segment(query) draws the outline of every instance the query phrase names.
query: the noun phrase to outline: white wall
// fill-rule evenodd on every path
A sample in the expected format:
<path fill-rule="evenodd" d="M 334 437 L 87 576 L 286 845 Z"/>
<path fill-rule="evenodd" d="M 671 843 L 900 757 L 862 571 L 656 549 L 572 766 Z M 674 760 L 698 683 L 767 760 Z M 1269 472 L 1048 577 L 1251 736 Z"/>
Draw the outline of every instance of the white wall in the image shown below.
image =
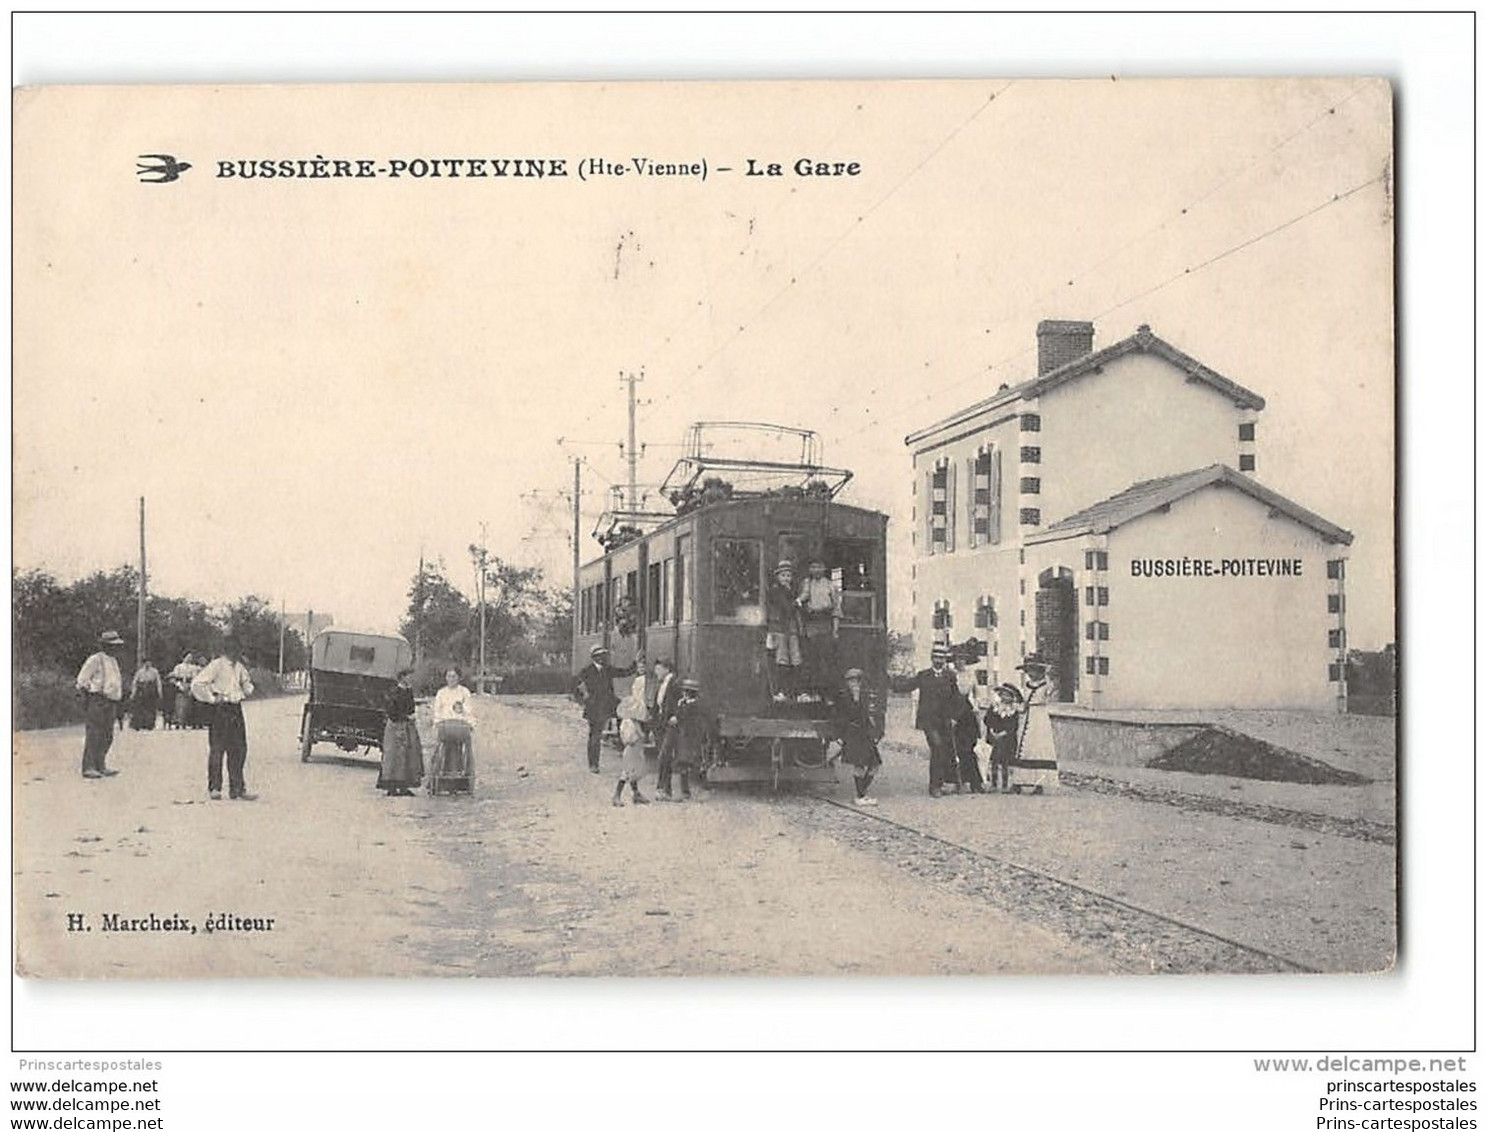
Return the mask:
<path fill-rule="evenodd" d="M 1193 470 L 1219 463 L 1238 468 L 1240 410 L 1214 387 L 1189 379 L 1164 359 L 1137 351 L 1114 360 L 1102 372 L 1085 375 L 1040 396 L 1041 441 L 1030 435 L 1027 441 L 1041 443 L 1043 459 L 1039 508 L 1044 527 L 1144 480 Z M 1263 473 L 1263 418 L 1258 426 L 1259 474 Z"/>
<path fill-rule="evenodd" d="M 1328 680 L 1328 663 L 1336 657 L 1326 642 L 1333 620 L 1327 610 L 1327 559 L 1346 557 L 1346 548 L 1325 543 L 1315 532 L 1283 516 L 1270 517 L 1268 506 L 1232 488 L 1215 485 L 1175 503 L 1168 514 L 1152 513 L 1109 533 L 1110 603 L 1103 615 L 1112 628 L 1103 650 L 1111 659 L 1111 673 L 1103 679 L 1100 707 L 1294 707 L 1333 711 L 1335 690 Z M 1133 558 L 1184 558 L 1300 558 L 1303 570 L 1299 577 L 1132 577 Z"/>

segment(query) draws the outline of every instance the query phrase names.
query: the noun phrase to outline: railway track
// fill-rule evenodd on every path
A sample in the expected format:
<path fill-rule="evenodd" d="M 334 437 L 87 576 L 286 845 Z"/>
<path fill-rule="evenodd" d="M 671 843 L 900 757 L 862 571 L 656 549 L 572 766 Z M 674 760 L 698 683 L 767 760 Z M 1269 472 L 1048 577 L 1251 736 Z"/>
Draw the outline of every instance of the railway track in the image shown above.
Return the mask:
<path fill-rule="evenodd" d="M 1083 946 L 1106 954 L 1120 967 L 1135 973 L 1317 973 L 1316 968 L 1028 867 L 1005 861 L 870 811 L 820 795 L 794 795 L 792 801 L 808 810 L 811 823 L 855 846 L 890 857 L 899 866 L 1047 928 Z"/>

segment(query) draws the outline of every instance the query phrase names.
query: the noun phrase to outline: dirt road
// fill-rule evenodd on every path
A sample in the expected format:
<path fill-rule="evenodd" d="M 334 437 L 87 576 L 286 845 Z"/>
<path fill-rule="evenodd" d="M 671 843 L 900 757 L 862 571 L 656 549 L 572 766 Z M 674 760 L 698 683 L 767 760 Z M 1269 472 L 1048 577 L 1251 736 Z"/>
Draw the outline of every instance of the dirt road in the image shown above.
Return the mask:
<path fill-rule="evenodd" d="M 121 775 L 97 782 L 79 777 L 80 728 L 24 733 L 15 740 L 16 931 L 22 973 L 44 977 L 339 975 L 977 974 L 1142 971 L 1148 948 L 1125 919 L 1103 926 L 1110 907 L 1040 895 L 1046 888 L 1001 883 L 1017 864 L 1081 886 L 1320 970 L 1364 970 L 1385 967 L 1393 953 L 1393 847 L 1078 790 L 1043 798 L 925 798 L 918 752 L 889 748 L 877 813 L 910 828 L 907 833 L 814 800 L 721 789 L 693 803 L 611 807 L 613 752 L 599 777 L 585 771 L 580 725 L 565 700 L 516 697 L 479 701 L 475 797 L 388 799 L 375 789 L 375 764 L 320 747 L 309 765 L 297 757 L 298 698 L 248 705 L 250 803 L 207 800 L 203 732 L 123 733 L 109 759 Z M 953 847 L 939 850 L 911 830 L 927 831 Z"/>

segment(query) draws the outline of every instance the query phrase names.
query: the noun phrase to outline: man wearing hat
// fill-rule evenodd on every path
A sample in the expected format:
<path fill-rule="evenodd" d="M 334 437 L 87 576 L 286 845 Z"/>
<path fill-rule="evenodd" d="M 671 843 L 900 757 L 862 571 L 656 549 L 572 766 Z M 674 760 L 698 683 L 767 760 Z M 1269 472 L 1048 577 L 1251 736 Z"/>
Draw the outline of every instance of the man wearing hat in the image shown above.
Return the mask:
<path fill-rule="evenodd" d="M 82 777 L 92 779 L 116 775 L 117 771 L 107 768 L 104 761 L 112 743 L 116 715 L 123 698 L 123 680 L 117 658 L 125 643 L 117 632 L 109 630 L 102 633 L 99 639 L 99 650 L 88 657 L 77 675 L 76 688 L 85 698 L 85 741 L 82 758 Z"/>
<path fill-rule="evenodd" d="M 622 670 L 609 665 L 609 650 L 601 643 L 590 648 L 591 662 L 576 675 L 573 685 L 573 696 L 583 707 L 583 714 L 589 728 L 587 752 L 590 773 L 598 774 L 601 740 L 608 721 L 615 716 L 619 701 L 614 691 L 613 680 L 618 677 L 635 675 L 644 660 L 638 654 L 636 663 Z"/>
<path fill-rule="evenodd" d="M 803 622 L 802 651 L 809 694 L 818 702 L 836 690 L 836 646 L 842 614 L 842 597 L 840 587 L 827 575 L 824 560 L 814 557 L 809 563 L 807 577 L 802 581 L 797 603 L 801 611 Z"/>
<path fill-rule="evenodd" d="M 774 577 L 766 592 L 766 626 L 765 647 L 769 662 L 768 668 L 773 702 L 780 703 L 794 700 L 798 692 L 798 672 L 802 663 L 802 653 L 800 641 L 801 615 L 794 590 L 794 567 L 787 559 L 777 564 Z"/>
<path fill-rule="evenodd" d="M 950 650 L 947 644 L 936 642 L 931 649 L 931 667 L 916 674 L 910 686 L 918 694 L 914 726 L 924 733 L 929 749 L 929 794 L 934 797 L 940 797 L 944 783 L 955 776 L 954 764 L 955 754 L 952 729 L 960 695 L 954 670 L 950 666 Z"/>

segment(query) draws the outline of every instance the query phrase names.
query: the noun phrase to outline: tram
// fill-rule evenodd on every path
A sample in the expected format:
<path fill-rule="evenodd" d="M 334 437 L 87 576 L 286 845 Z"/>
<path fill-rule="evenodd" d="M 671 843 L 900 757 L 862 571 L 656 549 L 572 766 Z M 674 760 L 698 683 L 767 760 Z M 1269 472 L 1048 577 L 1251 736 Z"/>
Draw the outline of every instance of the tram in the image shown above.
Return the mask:
<path fill-rule="evenodd" d="M 827 748 L 833 736 L 832 704 L 845 670 L 858 667 L 880 731 L 887 700 L 886 514 L 834 501 L 852 472 L 822 466 L 814 432 L 753 423 L 727 422 L 694 424 L 683 456 L 661 489 L 676 509 L 674 514 L 615 511 L 601 521 L 606 554 L 578 568 L 572 664 L 581 668 L 597 643 L 609 648 L 612 664 L 624 670 L 642 656 L 647 666 L 664 657 L 675 664 L 678 677 L 699 680 L 704 704 L 718 719 L 721 742 L 706 768 L 707 783 L 760 782 L 771 784 L 836 781 Z M 841 617 L 829 694 L 812 702 L 784 701 L 772 692 L 770 656 L 765 650 L 765 594 L 778 562 L 791 561 L 800 577 L 812 559 L 820 559 L 841 594 Z M 720 459 L 712 437 L 722 432 L 758 429 L 799 439 L 802 455 L 795 461 Z"/>

